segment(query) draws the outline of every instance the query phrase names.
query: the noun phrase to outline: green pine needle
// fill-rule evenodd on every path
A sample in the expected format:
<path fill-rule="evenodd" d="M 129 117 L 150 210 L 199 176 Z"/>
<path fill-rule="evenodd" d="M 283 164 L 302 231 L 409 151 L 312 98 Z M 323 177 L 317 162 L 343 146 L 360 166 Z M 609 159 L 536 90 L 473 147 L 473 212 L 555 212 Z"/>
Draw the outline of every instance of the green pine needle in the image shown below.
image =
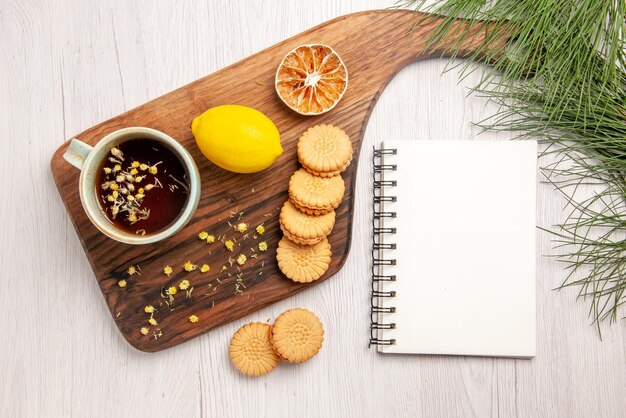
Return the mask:
<path fill-rule="evenodd" d="M 494 63 L 493 68 L 485 70 L 480 82 L 473 90 L 486 95 L 500 105 L 498 113 L 478 124 L 485 129 L 518 132 L 520 137 L 534 137 L 546 144 L 544 154 L 553 154 L 557 162 L 542 168 L 542 173 L 566 198 L 567 220 L 548 231 L 554 234 L 555 248 L 566 252 L 555 257 L 566 265 L 567 276 L 559 288 L 577 287 L 580 297 L 590 300 L 590 314 L 599 331 L 602 320 L 617 321 L 620 307 L 626 303 L 626 55 L 624 36 L 626 32 L 626 3 L 622 0 L 496 0 L 490 3 L 483 0 L 439 0 L 424 9 L 425 0 L 411 0 L 398 3 L 396 7 L 406 7 L 445 16 L 434 33 L 426 49 L 435 48 L 444 37 L 455 39 L 446 53 L 455 56 L 464 41 L 472 37 L 478 24 L 475 20 L 489 20 L 495 25 L 474 56 Z M 504 54 L 488 48 L 490 41 L 510 31 L 515 34 Z M 460 33 L 454 23 L 456 18 L 470 19 Z M 580 185 L 594 185 L 591 197 L 583 195 Z M 473 70 L 468 63 L 464 65 L 462 76 Z M 425 17 L 417 14 L 415 25 L 419 25 Z"/>

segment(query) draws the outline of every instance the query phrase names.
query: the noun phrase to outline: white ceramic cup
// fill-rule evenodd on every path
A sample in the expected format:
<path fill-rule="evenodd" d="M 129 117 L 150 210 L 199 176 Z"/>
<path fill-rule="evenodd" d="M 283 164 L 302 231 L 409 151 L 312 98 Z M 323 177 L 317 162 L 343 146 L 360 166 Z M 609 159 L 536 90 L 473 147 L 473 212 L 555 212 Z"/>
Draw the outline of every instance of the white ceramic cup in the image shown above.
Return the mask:
<path fill-rule="evenodd" d="M 93 147 L 76 139 L 72 139 L 67 150 L 63 155 L 64 159 L 72 165 L 81 170 L 79 181 L 79 192 L 82 205 L 89 219 L 99 230 L 112 239 L 124 243 L 137 245 L 154 243 L 168 238 L 183 228 L 189 221 L 197 208 L 200 196 L 200 177 L 198 169 L 193 159 L 187 150 L 179 143 L 169 136 L 157 130 L 144 127 L 130 127 L 115 131 L 105 136 Z M 189 194 L 183 210 L 179 216 L 169 227 L 151 234 L 141 236 L 124 231 L 118 228 L 107 218 L 98 201 L 97 174 L 103 160 L 107 158 L 112 147 L 126 141 L 140 138 L 147 138 L 164 144 L 178 157 L 185 168 L 189 179 Z"/>

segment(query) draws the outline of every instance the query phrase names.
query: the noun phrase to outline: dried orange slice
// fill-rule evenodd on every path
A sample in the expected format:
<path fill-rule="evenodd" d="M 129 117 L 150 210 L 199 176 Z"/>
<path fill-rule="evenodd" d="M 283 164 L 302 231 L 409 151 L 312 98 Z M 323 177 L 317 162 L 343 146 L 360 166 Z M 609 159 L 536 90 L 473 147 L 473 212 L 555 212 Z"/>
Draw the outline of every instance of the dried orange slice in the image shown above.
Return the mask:
<path fill-rule="evenodd" d="M 346 67 L 337 53 L 329 46 L 318 44 L 299 46 L 287 54 L 283 59 L 276 73 L 275 85 L 278 95 L 288 107 L 303 115 L 317 115 L 327 112 L 335 107 L 347 89 L 348 75 Z"/>

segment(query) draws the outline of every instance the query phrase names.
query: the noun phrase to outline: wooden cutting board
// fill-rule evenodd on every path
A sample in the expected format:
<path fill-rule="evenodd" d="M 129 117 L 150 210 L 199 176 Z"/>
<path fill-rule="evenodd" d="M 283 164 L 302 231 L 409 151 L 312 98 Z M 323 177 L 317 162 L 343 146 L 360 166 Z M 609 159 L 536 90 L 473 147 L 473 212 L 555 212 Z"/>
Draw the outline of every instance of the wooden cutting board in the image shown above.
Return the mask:
<path fill-rule="evenodd" d="M 108 133 L 124 127 L 143 126 L 162 131 L 179 141 L 193 156 L 201 173 L 202 193 L 198 210 L 186 228 L 171 238 L 154 245 L 134 246 L 117 243 L 103 235 L 91 224 L 82 208 L 78 193 L 79 172 L 62 158 L 67 142 L 56 151 L 51 162 L 53 176 L 114 320 L 126 340 L 136 349 L 152 352 L 173 346 L 305 289 L 330 277 L 342 267 L 350 249 L 356 173 L 362 137 L 372 108 L 388 81 L 404 66 L 416 60 L 442 56 L 442 50 L 453 40 L 445 39 L 433 50 L 423 54 L 425 43 L 441 19 L 433 17 L 410 33 L 411 24 L 417 17 L 414 12 L 397 10 L 376 10 L 342 16 L 315 27 L 230 66 L 84 131 L 74 137 L 92 145 Z M 337 212 L 335 228 L 329 238 L 333 254 L 331 267 L 319 281 L 309 284 L 297 284 L 281 275 L 275 260 L 275 249 L 282 235 L 278 223 L 279 209 L 286 200 L 289 178 L 298 167 L 296 145 L 299 136 L 310 126 L 321 123 L 334 124 L 344 129 L 352 140 L 355 154 L 352 164 L 343 175 L 347 192 Z M 209 108 L 225 104 L 239 104 L 256 108 L 270 117 L 279 129 L 284 152 L 270 169 L 250 176 L 226 172 L 207 161 L 198 150 L 190 130 L 192 119 Z M 320 42 L 333 47 L 342 58 L 349 72 L 349 86 L 338 106 L 324 115 L 309 117 L 299 115 L 287 108 L 277 96 L 274 87 L 275 72 L 284 55 L 298 45 Z M 227 251 L 219 242 L 209 245 L 196 238 L 202 229 L 216 236 L 224 235 L 238 239 L 234 253 Z M 161 295 L 163 287 L 177 284 L 183 279 L 189 279 L 194 289 L 190 296 L 180 290 L 169 307 Z M 256 240 L 251 233 L 246 240 L 228 224 L 239 220 L 254 226 L 263 223 L 267 232 Z M 181 267 L 186 260 L 212 266 L 208 273 L 185 273 Z M 462 46 L 459 56 L 471 55 L 476 44 L 489 28 L 485 25 L 477 28 L 478 39 Z M 249 256 L 248 262 L 239 270 L 228 262 L 229 257 L 242 252 Z M 146 322 L 149 317 L 144 311 L 145 305 L 153 305 L 158 326 L 150 326 Z M 249 257 L 260 241 L 266 241 L 270 249 L 256 258 Z M 128 276 L 126 272 L 130 265 L 140 265 L 141 275 Z M 171 265 L 175 272 L 169 278 L 162 273 L 164 265 Z M 507 39 L 500 39 L 493 44 L 494 50 L 501 50 Z M 127 279 L 128 285 L 123 289 L 117 285 L 119 279 Z M 189 323 L 188 317 L 193 314 L 200 318 L 196 324 Z M 146 337 L 139 332 L 144 325 L 151 329 Z"/>

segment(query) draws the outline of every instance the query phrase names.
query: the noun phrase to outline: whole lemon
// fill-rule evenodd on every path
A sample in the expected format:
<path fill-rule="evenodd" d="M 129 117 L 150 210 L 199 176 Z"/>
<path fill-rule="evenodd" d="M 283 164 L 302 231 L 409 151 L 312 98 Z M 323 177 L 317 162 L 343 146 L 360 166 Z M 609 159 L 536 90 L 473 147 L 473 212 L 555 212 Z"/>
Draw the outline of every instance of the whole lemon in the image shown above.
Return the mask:
<path fill-rule="evenodd" d="M 199 148 L 206 158 L 223 169 L 239 173 L 251 173 L 261 171 L 272 165 L 283 152 L 281 144 L 279 131 L 270 119 L 262 113 L 252 108 L 239 105 L 223 105 L 209 109 L 194 119 L 191 126 L 192 132 Z"/>

